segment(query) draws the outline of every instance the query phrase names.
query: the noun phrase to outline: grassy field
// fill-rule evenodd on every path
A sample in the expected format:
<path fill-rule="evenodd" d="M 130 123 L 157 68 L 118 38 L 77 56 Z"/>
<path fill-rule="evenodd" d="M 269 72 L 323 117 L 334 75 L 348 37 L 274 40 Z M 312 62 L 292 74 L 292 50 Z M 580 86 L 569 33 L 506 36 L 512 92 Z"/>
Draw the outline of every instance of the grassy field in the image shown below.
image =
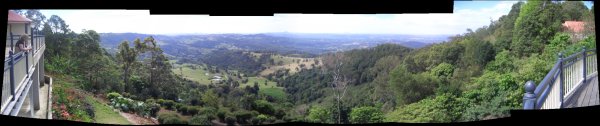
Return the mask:
<path fill-rule="evenodd" d="M 261 77 L 249 77 L 248 80 L 248 82 L 244 84 L 241 84 L 240 87 L 253 86 L 254 84 L 254 82 L 258 82 L 259 88 L 259 93 L 262 93 L 273 97 L 279 99 L 285 99 L 286 97 L 285 93 L 283 89 L 285 88 L 281 87 L 278 87 L 276 83 L 276 82 L 271 81 L 267 81 L 266 85 L 265 82 L 268 79 Z"/>
<path fill-rule="evenodd" d="M 198 83 L 206 85 L 211 83 L 211 80 L 214 75 L 218 75 L 220 76 L 223 74 L 217 74 L 209 73 L 207 76 L 207 71 L 206 71 L 202 68 L 206 67 L 204 65 L 184 64 L 182 65 L 175 65 L 173 69 L 171 70 L 177 75 L 181 75 L 185 78 L 190 80 L 198 82 Z M 225 81 L 227 78 L 227 76 L 222 76 Z M 192 66 L 196 66 L 196 69 L 192 69 L 191 65 Z"/>
<path fill-rule="evenodd" d="M 107 105 L 102 103 L 101 103 L 92 97 L 91 96 L 87 96 L 86 99 L 89 103 L 91 103 L 94 108 L 95 118 L 96 123 L 109 124 L 120 124 L 131 125 L 131 124 L 126 118 L 122 117 L 119 113 L 115 111 Z"/>
<path fill-rule="evenodd" d="M 321 64 L 315 64 L 314 59 L 316 58 L 305 58 L 293 57 L 277 55 L 276 55 L 272 56 L 272 57 L 276 64 L 277 63 L 281 61 L 284 64 L 282 65 L 269 65 L 268 64 L 269 68 L 262 71 L 260 73 L 261 76 L 265 76 L 271 73 L 274 73 L 276 70 L 281 69 L 286 70 L 284 69 L 289 69 L 291 74 L 298 72 L 299 71 L 295 69 L 298 68 L 300 71 L 300 65 L 303 64 L 306 66 L 304 67 L 308 69 L 312 68 L 311 64 L 319 65 Z M 300 60 L 300 62 L 295 62 L 298 60 Z M 309 60 L 305 62 L 304 60 Z"/>

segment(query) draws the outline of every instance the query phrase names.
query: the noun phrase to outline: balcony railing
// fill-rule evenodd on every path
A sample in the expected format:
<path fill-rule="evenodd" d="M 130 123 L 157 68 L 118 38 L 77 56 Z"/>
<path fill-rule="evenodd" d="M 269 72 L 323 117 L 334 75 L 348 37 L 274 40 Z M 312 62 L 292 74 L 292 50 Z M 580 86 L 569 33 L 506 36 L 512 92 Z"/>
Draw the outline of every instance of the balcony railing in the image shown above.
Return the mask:
<path fill-rule="evenodd" d="M 588 79 L 597 75 L 597 66 L 596 49 L 586 50 L 585 47 L 582 51 L 571 55 L 563 59 L 562 53 L 559 54 L 559 58 L 558 60 L 550 71 L 540 83 L 536 87 L 534 81 L 528 81 L 525 86 L 526 93 L 525 93 L 523 105 L 525 109 L 551 109 L 564 108 L 565 102 L 571 98 L 577 90 L 585 84 Z"/>
<path fill-rule="evenodd" d="M 45 38 L 43 35 L 39 35 L 40 31 L 35 31 L 32 28 L 32 34 L 27 36 L 31 39 L 25 45 L 28 47 L 33 48 L 29 51 L 13 52 L 16 48 L 16 43 L 20 37 L 20 35 L 14 35 L 11 33 L 7 36 L 6 47 L 9 55 L 5 54 L 4 67 L 4 73 L 2 89 L 1 109 L 1 113 L 5 115 L 16 115 L 21 107 L 25 98 L 30 91 L 31 84 L 39 84 L 39 82 L 33 82 L 32 75 L 36 69 L 36 65 L 39 61 L 44 59 L 41 58 L 45 49 Z"/>

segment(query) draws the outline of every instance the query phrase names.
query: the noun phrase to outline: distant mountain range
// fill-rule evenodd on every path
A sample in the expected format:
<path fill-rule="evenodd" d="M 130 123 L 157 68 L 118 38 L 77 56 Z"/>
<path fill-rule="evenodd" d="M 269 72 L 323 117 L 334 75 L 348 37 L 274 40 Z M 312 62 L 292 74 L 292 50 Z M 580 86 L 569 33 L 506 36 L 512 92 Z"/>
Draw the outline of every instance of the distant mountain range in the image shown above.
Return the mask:
<path fill-rule="evenodd" d="M 304 33 L 273 33 L 251 34 L 209 34 L 187 35 L 156 35 L 132 33 L 100 33 L 102 46 L 112 52 L 116 51 L 117 46 L 122 42 L 126 40 L 131 42 L 137 38 L 143 39 L 148 36 L 153 36 L 166 54 L 181 57 L 193 57 L 211 52 L 211 50 L 224 48 L 234 50 L 265 51 L 273 51 L 281 53 L 297 53 L 320 54 L 333 51 L 373 47 L 380 44 L 387 43 L 393 43 L 402 45 L 411 48 L 420 48 L 435 43 L 447 41 L 450 35 L 409 35 L 387 34 L 326 34 Z"/>

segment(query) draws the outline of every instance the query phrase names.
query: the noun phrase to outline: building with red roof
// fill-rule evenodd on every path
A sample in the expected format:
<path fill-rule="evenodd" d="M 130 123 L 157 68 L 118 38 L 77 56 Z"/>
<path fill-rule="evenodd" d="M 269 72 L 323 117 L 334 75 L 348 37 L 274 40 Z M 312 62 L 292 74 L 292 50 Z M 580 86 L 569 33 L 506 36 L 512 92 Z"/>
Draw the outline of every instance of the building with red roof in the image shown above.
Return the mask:
<path fill-rule="evenodd" d="M 566 21 L 562 24 L 563 28 L 563 31 L 570 33 L 570 37 L 572 38 L 572 42 L 576 42 L 584 38 L 585 22 L 581 21 Z"/>

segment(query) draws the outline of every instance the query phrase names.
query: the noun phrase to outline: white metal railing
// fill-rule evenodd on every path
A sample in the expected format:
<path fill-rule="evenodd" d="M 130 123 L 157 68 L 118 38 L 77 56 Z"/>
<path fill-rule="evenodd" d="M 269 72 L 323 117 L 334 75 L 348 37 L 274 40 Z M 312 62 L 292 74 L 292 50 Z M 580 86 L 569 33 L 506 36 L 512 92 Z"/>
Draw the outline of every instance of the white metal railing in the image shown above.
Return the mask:
<path fill-rule="evenodd" d="M 559 54 L 559 59 L 550 71 L 540 83 L 536 87 L 533 81 L 528 81 L 525 86 L 526 92 L 524 96 L 524 104 L 523 102 L 524 109 L 552 109 L 563 108 L 564 106 L 565 99 L 570 99 L 578 89 L 587 82 L 587 79 L 592 77 L 597 76 L 597 60 L 595 50 L 597 49 L 586 50 L 585 47 L 582 51 L 571 55 L 563 59 L 562 53 Z"/>

